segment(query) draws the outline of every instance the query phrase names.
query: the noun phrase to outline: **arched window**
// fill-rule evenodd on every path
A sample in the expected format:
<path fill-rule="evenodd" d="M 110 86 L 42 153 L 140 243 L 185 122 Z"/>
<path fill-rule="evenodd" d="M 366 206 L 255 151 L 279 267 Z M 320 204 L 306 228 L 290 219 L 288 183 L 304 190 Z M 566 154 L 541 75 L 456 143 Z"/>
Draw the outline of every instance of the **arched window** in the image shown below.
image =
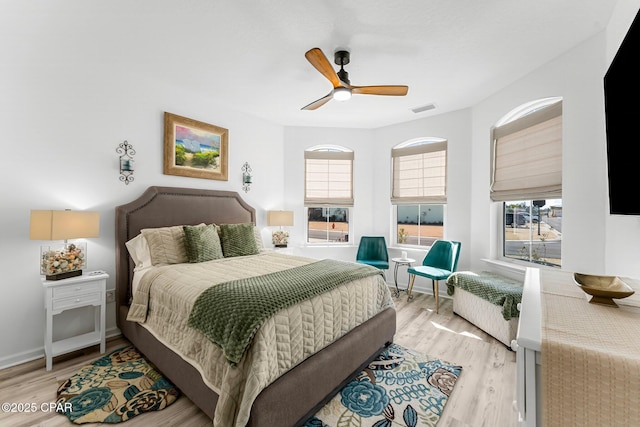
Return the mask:
<path fill-rule="evenodd" d="M 443 237 L 444 223 L 444 207 L 446 203 L 447 151 L 447 139 L 432 137 L 423 137 L 409 140 L 399 144 L 392 148 L 392 183 L 391 202 L 395 207 L 396 243 L 400 245 L 409 245 L 430 246 L 435 240 Z"/>
<path fill-rule="evenodd" d="M 353 190 L 353 166 L 354 154 L 352 150 L 336 145 L 322 145 L 313 147 L 305 151 L 305 197 L 304 201 L 307 208 L 308 221 L 307 228 L 307 243 L 349 242 L 349 208 L 354 205 Z"/>
<path fill-rule="evenodd" d="M 521 105 L 501 118 L 492 130 L 490 195 L 492 200 L 503 203 L 503 225 L 502 231 L 503 257 L 559 267 L 561 263 L 562 195 L 562 98 L 545 98 Z"/>

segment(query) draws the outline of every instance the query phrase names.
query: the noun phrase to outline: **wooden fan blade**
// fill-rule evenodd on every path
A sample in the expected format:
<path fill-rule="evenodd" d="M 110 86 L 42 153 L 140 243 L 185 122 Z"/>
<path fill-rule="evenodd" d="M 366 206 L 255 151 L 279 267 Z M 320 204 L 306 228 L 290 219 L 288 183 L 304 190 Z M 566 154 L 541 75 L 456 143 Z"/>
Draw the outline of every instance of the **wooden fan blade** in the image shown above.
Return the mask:
<path fill-rule="evenodd" d="M 355 94 L 381 95 L 386 96 L 403 96 L 407 94 L 408 90 L 408 86 L 394 85 L 384 85 L 382 86 L 351 86 L 352 93 Z"/>
<path fill-rule="evenodd" d="M 314 110 L 320 107 L 325 104 L 330 100 L 332 99 L 333 95 L 333 91 L 331 92 L 325 96 L 309 104 L 302 108 L 300 109 L 303 110 Z"/>
<path fill-rule="evenodd" d="M 334 69 L 331 64 L 322 51 L 318 48 L 313 48 L 306 52 L 305 56 L 310 63 L 324 76 L 332 83 L 334 88 L 340 86 L 340 81 Z"/>

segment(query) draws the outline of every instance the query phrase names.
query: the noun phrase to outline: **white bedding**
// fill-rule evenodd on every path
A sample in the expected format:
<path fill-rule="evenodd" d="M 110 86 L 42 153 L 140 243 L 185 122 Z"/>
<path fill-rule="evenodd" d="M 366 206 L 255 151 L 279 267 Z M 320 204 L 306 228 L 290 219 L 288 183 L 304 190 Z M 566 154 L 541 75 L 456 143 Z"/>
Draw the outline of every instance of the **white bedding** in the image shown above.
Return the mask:
<path fill-rule="evenodd" d="M 135 268 L 131 286 L 132 291 L 132 295 L 134 295 L 144 274 L 152 269 L 152 267 L 147 267 L 145 268 L 141 268 L 139 269 Z"/>
<path fill-rule="evenodd" d="M 221 259 L 200 263 L 153 267 L 142 274 L 135 293 L 130 318 L 139 321 L 157 338 L 192 364 L 202 373 L 204 381 L 219 395 L 213 425 L 228 426 L 244 426 L 248 420 L 251 405 L 260 392 L 286 371 L 393 304 L 389 291 L 382 277 L 378 275 L 344 284 L 331 291 L 278 312 L 261 327 L 243 360 L 234 368 L 227 363 L 222 351 L 199 332 L 186 326 L 194 300 L 210 286 L 232 280 L 283 270 L 315 261 L 307 258 L 289 256 L 273 252 L 263 252 L 257 255 Z"/>

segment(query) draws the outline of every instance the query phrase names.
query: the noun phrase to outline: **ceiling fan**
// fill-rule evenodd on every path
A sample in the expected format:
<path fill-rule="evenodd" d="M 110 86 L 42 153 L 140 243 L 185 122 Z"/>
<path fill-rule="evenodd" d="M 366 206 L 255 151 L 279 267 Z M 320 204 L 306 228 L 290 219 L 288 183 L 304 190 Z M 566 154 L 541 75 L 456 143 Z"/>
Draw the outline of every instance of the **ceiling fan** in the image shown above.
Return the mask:
<path fill-rule="evenodd" d="M 364 86 L 355 86 L 350 84 L 348 73 L 343 67 L 350 63 L 350 52 L 342 50 L 336 51 L 334 55 L 334 62 L 341 67 L 337 73 L 320 48 L 313 48 L 306 52 L 305 56 L 310 63 L 325 77 L 333 84 L 333 90 L 323 97 L 303 107 L 302 110 L 314 110 L 325 104 L 332 99 L 343 101 L 350 99 L 352 94 L 378 95 L 389 96 L 403 96 L 407 94 L 408 90 L 408 86 L 392 85 Z"/>

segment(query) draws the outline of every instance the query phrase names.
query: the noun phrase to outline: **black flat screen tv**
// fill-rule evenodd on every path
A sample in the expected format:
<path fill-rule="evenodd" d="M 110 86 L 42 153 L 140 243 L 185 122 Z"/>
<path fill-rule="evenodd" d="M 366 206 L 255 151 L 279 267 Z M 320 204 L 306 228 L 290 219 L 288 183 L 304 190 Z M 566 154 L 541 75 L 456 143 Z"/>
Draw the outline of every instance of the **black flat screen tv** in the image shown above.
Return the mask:
<path fill-rule="evenodd" d="M 640 144 L 640 67 L 638 63 L 640 56 L 640 11 L 635 18 L 604 77 L 605 116 L 606 128 L 608 178 L 610 214 L 633 215 L 640 215 L 640 193 L 635 189 L 636 181 L 640 176 L 640 156 L 636 155 L 636 150 Z"/>

